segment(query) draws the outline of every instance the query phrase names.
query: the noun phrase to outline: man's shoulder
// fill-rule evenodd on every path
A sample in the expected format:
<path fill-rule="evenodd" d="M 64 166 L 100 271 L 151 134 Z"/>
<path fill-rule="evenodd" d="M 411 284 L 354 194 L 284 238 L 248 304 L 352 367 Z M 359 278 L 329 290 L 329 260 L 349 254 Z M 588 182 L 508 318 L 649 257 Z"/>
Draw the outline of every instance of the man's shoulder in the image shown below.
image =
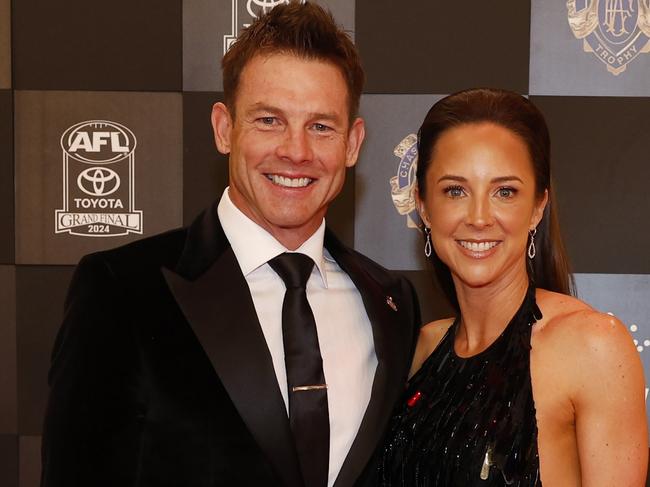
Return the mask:
<path fill-rule="evenodd" d="M 125 275 L 132 275 L 152 269 L 163 267 L 173 268 L 176 264 L 185 244 L 187 233 L 187 228 L 179 228 L 148 237 L 120 246 L 110 249 L 89 254 L 82 258 L 79 265 L 97 265 L 101 263 L 109 267 L 114 274 Z"/>

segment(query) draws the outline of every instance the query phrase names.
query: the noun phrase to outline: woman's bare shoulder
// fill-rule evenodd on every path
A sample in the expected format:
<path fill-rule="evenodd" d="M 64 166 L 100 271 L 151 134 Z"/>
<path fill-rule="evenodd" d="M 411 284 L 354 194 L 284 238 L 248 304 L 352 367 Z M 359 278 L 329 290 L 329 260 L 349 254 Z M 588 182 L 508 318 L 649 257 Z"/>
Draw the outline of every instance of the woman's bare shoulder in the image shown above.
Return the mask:
<path fill-rule="evenodd" d="M 631 338 L 625 326 L 620 320 L 610 313 L 606 313 L 596 310 L 586 303 L 574 297 L 544 290 L 537 290 L 537 302 L 542 312 L 543 316 L 539 323 L 539 329 L 537 333 L 550 340 L 564 342 L 569 346 L 577 346 L 581 348 L 588 345 L 593 340 L 607 340 L 624 338 L 631 343 Z"/>
<path fill-rule="evenodd" d="M 605 378 L 613 372 L 620 373 L 626 370 L 637 370 L 639 358 L 631 336 L 622 322 L 611 314 L 598 311 L 582 301 L 576 298 L 548 291 L 538 290 L 537 301 L 543 315 L 538 329 L 534 330 L 533 345 L 542 360 L 548 359 L 547 365 L 552 366 L 552 362 L 568 378 L 574 378 L 582 387 L 595 373 Z"/>
<path fill-rule="evenodd" d="M 447 331 L 454 322 L 454 318 L 448 318 L 431 322 L 421 327 L 409 377 L 413 375 L 421 366 L 441 341 Z"/>

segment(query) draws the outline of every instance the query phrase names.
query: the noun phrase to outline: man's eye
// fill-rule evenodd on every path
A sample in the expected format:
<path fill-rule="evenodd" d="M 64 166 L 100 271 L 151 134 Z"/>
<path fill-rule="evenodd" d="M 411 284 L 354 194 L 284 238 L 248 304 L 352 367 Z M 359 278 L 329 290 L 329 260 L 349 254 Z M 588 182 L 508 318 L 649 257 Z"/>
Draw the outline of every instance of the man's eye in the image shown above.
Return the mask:
<path fill-rule="evenodd" d="M 321 123 L 315 123 L 314 125 L 313 123 L 313 127 L 316 131 L 323 132 L 327 131 L 331 128 L 326 125 Z"/>
<path fill-rule="evenodd" d="M 276 120 L 275 117 L 263 117 L 259 119 L 264 125 L 272 125 L 274 124 Z"/>

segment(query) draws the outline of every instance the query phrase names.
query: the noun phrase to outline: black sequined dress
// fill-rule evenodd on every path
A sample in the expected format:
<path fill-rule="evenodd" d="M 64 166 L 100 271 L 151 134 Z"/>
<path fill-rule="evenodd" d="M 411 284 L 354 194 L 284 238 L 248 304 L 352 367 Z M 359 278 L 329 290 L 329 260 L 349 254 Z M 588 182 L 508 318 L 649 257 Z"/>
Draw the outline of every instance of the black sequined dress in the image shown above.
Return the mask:
<path fill-rule="evenodd" d="M 530 374 L 530 342 L 532 325 L 542 316 L 535 302 L 535 290 L 531 285 L 521 306 L 503 332 L 485 351 L 471 357 L 461 358 L 454 353 L 454 340 L 458 327 L 458 318 L 409 383 L 405 394 L 395 410 L 384 447 L 379 459 L 378 485 L 382 487 L 481 486 L 512 486 L 519 487 L 540 486 L 537 432 Z"/>

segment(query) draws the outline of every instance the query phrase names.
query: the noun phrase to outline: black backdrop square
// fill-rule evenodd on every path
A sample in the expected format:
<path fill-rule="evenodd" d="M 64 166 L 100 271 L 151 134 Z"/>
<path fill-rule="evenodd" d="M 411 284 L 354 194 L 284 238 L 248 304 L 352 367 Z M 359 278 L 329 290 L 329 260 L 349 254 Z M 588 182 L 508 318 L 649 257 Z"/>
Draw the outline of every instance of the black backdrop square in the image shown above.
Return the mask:
<path fill-rule="evenodd" d="M 647 135 L 650 131 L 650 98 L 572 97 L 535 97 L 530 99 L 544 112 L 552 138 L 552 160 L 561 224 L 574 271 L 582 273 L 650 274 L 648 215 L 650 208 L 650 143 Z"/>
<path fill-rule="evenodd" d="M 11 88 L 11 41 L 10 18 L 10 0 L 0 0 L 0 89 Z"/>
<path fill-rule="evenodd" d="M 356 0 L 356 44 L 362 56 L 367 76 L 366 93 L 450 93 L 467 88 L 481 86 L 495 86 L 523 93 L 528 93 L 530 18 L 530 1 L 516 0 L 472 2 L 433 0 L 417 0 L 406 2 L 397 2 L 390 0 Z"/>
<path fill-rule="evenodd" d="M 49 90 L 53 89 L 171 91 L 182 89 L 182 39 L 181 2 L 177 0 L 113 0 L 109 2 L 70 0 L 63 2 L 31 0 L 13 1 L 13 61 L 15 89 Z"/>

